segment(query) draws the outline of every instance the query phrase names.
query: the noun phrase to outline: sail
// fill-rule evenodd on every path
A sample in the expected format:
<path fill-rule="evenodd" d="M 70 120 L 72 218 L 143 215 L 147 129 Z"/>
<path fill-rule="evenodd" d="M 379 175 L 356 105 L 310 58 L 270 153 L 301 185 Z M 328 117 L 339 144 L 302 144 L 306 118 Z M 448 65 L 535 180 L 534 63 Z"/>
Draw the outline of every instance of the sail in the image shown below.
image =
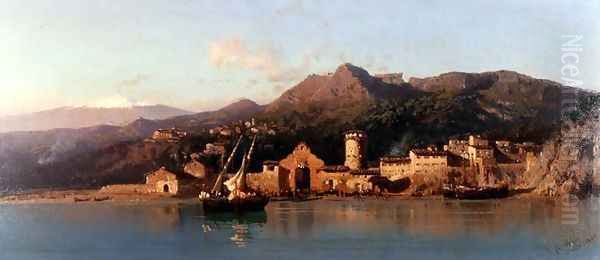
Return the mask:
<path fill-rule="evenodd" d="M 216 182 L 211 191 L 213 194 L 218 192 L 222 190 L 223 179 L 224 175 L 227 171 L 230 164 L 241 142 L 243 135 L 241 135 L 238 139 L 236 144 L 233 149 L 221 172 L 217 178 Z"/>
<path fill-rule="evenodd" d="M 246 185 L 246 172 L 247 168 L 250 163 L 251 157 L 254 150 L 255 143 L 256 139 L 256 135 L 255 135 L 252 142 L 251 146 L 248 152 L 244 157 L 241 165 L 238 171 L 235 176 L 231 178 L 224 183 L 230 192 L 236 190 L 241 191 L 245 191 L 247 186 Z"/>

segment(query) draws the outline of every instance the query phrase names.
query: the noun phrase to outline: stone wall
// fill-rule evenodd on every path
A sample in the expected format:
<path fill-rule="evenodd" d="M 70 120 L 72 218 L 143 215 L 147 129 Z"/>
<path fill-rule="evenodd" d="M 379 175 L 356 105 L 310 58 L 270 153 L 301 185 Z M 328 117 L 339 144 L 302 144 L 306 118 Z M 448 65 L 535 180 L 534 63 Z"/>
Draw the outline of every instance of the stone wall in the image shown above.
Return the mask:
<path fill-rule="evenodd" d="M 100 192 L 105 193 L 110 193 L 117 194 L 121 193 L 126 194 L 130 194 L 134 193 L 145 194 L 149 193 L 154 192 L 154 188 L 152 185 L 142 184 L 118 184 L 114 185 L 109 185 L 105 186 L 100 189 Z"/>
<path fill-rule="evenodd" d="M 250 188 L 254 190 L 277 195 L 291 191 L 290 190 L 290 176 L 289 172 L 285 169 L 280 169 L 277 171 L 265 171 L 257 173 L 247 173 L 247 183 Z"/>
<path fill-rule="evenodd" d="M 331 190 L 335 190 L 341 186 L 345 193 L 349 193 L 356 192 L 360 189 L 367 190 L 372 190 L 373 186 L 368 180 L 374 175 L 352 175 L 349 171 L 333 172 L 320 171 L 314 176 L 316 176 L 315 180 L 312 184 L 311 189 L 315 192 L 327 192 Z"/>
<path fill-rule="evenodd" d="M 406 162 L 407 161 L 400 161 L 398 162 L 381 162 L 380 165 L 380 172 L 381 176 L 387 177 L 388 179 L 393 180 L 402 178 L 408 176 L 412 173 L 412 169 L 410 161 Z"/>

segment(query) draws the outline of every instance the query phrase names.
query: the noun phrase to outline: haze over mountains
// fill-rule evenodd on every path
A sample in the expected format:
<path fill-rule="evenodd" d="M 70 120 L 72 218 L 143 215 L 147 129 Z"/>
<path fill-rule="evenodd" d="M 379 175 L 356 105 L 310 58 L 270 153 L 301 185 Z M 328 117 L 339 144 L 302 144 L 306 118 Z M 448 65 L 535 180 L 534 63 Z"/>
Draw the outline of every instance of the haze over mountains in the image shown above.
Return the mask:
<path fill-rule="evenodd" d="M 298 141 L 306 141 L 317 154 L 327 161 L 335 161 L 340 157 L 341 132 L 350 128 L 365 129 L 369 134 L 369 156 L 373 158 L 419 144 L 440 143 L 450 137 L 463 136 L 470 133 L 484 134 L 497 139 L 543 142 L 556 130 L 559 123 L 561 89 L 565 87 L 555 82 L 536 78 L 510 71 L 500 71 L 477 73 L 452 72 L 425 78 L 411 78 L 405 81 L 400 74 L 371 75 L 365 70 L 351 64 L 342 64 L 332 73 L 324 75 L 310 75 L 269 104 L 261 105 L 245 98 L 218 110 L 191 114 L 189 112 L 163 106 L 130 111 L 114 110 L 109 113 L 132 114 L 125 117 L 111 117 L 109 125 L 35 132 L 16 132 L 0 134 L 0 187 L 31 187 L 60 185 L 99 185 L 138 180 L 146 172 L 166 162 L 178 167 L 172 155 L 184 148 L 196 153 L 202 143 L 176 145 L 170 144 L 145 144 L 142 140 L 158 128 L 179 127 L 193 134 L 201 134 L 205 128 L 252 117 L 275 122 L 279 125 L 294 130 L 283 136 L 277 136 L 280 144 L 275 150 L 281 153 L 289 152 Z M 50 128 L 53 120 L 72 113 L 67 108 L 45 113 L 37 114 L 29 119 L 48 123 Z M 75 119 L 86 119 L 88 112 L 84 110 Z M 107 117 L 95 117 L 105 125 Z M 114 118 L 121 120 L 129 123 L 119 124 Z M 87 125 L 99 124 L 88 120 Z"/>
<path fill-rule="evenodd" d="M 339 66 L 334 72 L 323 75 L 310 75 L 298 84 L 290 88 L 269 104 L 261 106 L 250 100 L 243 99 L 219 110 L 197 113 L 162 105 L 137 106 L 105 108 L 99 107 L 63 107 L 22 115 L 0 117 L 0 132 L 23 131 L 40 131 L 61 128 L 80 128 L 101 125 L 124 126 L 140 118 L 162 121 L 164 126 L 195 127 L 219 123 L 227 118 L 240 119 L 255 114 L 264 114 L 268 116 L 283 117 L 293 114 L 319 114 L 318 119 L 344 122 L 352 120 L 369 106 L 382 100 L 399 99 L 407 100 L 421 96 L 426 93 L 444 92 L 453 95 L 480 94 L 480 103 L 485 110 L 505 118 L 522 116 L 530 113 L 528 106 L 545 106 L 544 112 L 554 112 L 558 107 L 547 107 L 547 105 L 556 106 L 559 98 L 558 83 L 547 80 L 536 79 L 513 71 L 501 71 L 477 73 L 451 72 L 432 77 L 403 79 L 402 73 L 370 75 L 365 69 L 346 63 Z"/>
<path fill-rule="evenodd" d="M 122 126 L 131 122 L 141 117 L 149 119 L 163 119 L 181 115 L 191 114 L 192 112 L 172 107 L 161 105 L 151 105 L 147 106 L 113 107 L 108 108 L 100 107 L 63 107 L 22 115 L 0 117 L 0 132 L 23 131 L 40 131 L 59 128 L 80 128 L 101 125 L 109 125 Z"/>

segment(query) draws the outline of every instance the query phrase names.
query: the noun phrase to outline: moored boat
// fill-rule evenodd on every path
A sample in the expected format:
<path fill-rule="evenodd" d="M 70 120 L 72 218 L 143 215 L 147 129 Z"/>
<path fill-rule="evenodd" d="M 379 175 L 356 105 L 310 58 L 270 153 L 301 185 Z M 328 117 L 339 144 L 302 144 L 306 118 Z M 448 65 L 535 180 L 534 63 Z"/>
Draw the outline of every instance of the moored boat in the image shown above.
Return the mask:
<path fill-rule="evenodd" d="M 73 198 L 74 202 L 87 202 L 91 200 L 91 198 L 87 197 L 75 197 Z"/>
<path fill-rule="evenodd" d="M 210 193 L 202 192 L 199 197 L 202 202 L 203 208 L 205 212 L 232 212 L 239 213 L 247 211 L 262 211 L 269 201 L 269 197 L 249 190 L 246 184 L 246 169 L 251 157 L 256 139 L 255 135 L 248 152 L 243 158 L 241 166 L 236 175 L 225 182 L 223 182 L 223 178 L 232 159 L 240 144 L 242 137 L 239 138 L 227 162 L 224 166 L 222 171 L 218 177 Z M 224 183 L 228 190 L 222 188 Z"/>
<path fill-rule="evenodd" d="M 212 198 L 208 198 L 202 199 L 202 203 L 204 211 L 213 212 L 237 212 L 237 213 L 249 211 L 259 211 L 263 210 L 269 201 L 269 197 L 264 196 L 260 195 L 256 195 L 246 198 L 239 198 L 229 199 L 225 197 Z"/>
<path fill-rule="evenodd" d="M 498 198 L 506 198 L 509 194 L 508 185 L 480 187 L 471 187 L 459 185 L 444 185 L 443 190 L 443 196 L 447 198 L 461 199 L 474 200 L 493 199 Z"/>

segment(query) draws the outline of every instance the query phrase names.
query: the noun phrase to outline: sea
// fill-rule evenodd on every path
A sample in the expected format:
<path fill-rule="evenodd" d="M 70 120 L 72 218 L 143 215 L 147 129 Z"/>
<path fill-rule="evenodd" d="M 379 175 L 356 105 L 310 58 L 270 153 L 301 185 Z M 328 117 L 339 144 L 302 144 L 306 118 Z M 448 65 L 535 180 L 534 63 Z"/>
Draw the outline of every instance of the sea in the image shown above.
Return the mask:
<path fill-rule="evenodd" d="M 471 201 L 425 199 L 328 199 L 300 202 L 282 201 L 269 203 L 264 211 L 240 215 L 205 213 L 200 204 L 192 202 L 99 202 L 32 204 L 0 204 L 0 259 L 254 259 L 485 259 L 600 259 L 600 201 L 596 199 L 577 201 L 514 199 Z"/>

